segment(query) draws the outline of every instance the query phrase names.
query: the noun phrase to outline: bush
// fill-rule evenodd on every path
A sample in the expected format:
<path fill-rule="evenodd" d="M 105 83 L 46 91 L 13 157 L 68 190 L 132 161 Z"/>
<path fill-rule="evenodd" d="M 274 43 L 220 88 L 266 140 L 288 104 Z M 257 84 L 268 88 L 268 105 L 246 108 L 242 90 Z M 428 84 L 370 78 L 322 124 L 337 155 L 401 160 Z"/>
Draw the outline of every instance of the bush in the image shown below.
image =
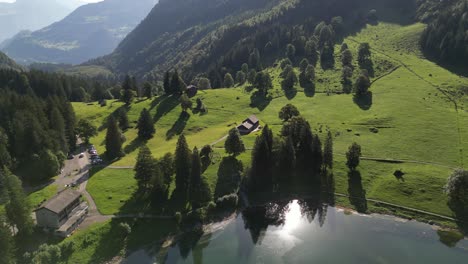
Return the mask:
<path fill-rule="evenodd" d="M 217 199 L 216 203 L 217 209 L 224 210 L 229 209 L 233 209 L 237 208 L 238 202 L 238 196 L 235 194 L 229 194 L 231 195 L 226 195 Z"/>
<path fill-rule="evenodd" d="M 119 225 L 119 229 L 121 233 L 124 237 L 128 237 L 126 236 L 130 235 L 131 231 L 132 231 L 130 225 L 127 223 L 120 223 Z"/>

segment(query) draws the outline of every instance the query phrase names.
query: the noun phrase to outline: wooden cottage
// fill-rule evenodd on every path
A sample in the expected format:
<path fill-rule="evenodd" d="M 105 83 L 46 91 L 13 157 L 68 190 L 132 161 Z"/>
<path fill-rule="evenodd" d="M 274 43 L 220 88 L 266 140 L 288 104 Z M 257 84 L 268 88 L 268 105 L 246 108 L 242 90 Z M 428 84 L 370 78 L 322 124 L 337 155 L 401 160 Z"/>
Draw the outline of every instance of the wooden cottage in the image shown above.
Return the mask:
<path fill-rule="evenodd" d="M 241 135 L 246 135 L 251 133 L 259 127 L 260 123 L 259 119 L 254 115 L 253 115 L 248 118 L 249 119 L 244 120 L 242 124 L 237 127 Z"/>

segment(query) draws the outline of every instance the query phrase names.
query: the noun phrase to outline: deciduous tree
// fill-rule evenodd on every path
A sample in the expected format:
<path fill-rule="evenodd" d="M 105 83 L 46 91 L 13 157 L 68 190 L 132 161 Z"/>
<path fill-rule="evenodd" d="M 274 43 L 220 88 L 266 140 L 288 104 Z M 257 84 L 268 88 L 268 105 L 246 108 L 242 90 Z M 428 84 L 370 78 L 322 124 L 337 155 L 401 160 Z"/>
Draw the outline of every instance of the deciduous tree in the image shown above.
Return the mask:
<path fill-rule="evenodd" d="M 233 156 L 237 156 L 244 152 L 245 152 L 245 146 L 242 140 L 239 132 L 237 128 L 232 128 L 229 132 L 228 136 L 225 142 L 225 149 L 227 153 L 233 155 Z"/>
<path fill-rule="evenodd" d="M 346 164 L 351 171 L 353 171 L 359 166 L 361 154 L 361 147 L 359 144 L 355 143 L 353 143 L 349 148 L 348 152 L 346 154 L 347 159 L 347 163 Z"/>

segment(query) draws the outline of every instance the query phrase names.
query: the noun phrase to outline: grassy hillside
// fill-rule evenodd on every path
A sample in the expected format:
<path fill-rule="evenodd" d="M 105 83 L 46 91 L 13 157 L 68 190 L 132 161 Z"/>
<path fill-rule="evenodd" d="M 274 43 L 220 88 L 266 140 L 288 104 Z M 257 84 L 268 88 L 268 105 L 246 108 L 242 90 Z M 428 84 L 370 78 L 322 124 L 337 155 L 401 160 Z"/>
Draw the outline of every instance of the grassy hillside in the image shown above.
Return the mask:
<path fill-rule="evenodd" d="M 334 134 L 335 167 L 334 172 L 337 192 L 347 194 L 349 185 L 344 155 L 351 142 L 357 142 L 363 146 L 363 156 L 368 158 L 405 160 L 405 163 L 385 163 L 376 161 L 364 160 L 359 168 L 366 197 L 425 210 L 451 216 L 442 188 L 454 167 L 466 167 L 468 160 L 468 113 L 465 109 L 468 98 L 460 93 L 461 88 L 468 86 L 468 80 L 453 74 L 422 57 L 418 47 L 418 39 L 425 26 L 421 24 L 405 26 L 386 23 L 370 26 L 345 40 L 354 51 L 360 42 L 369 42 L 373 49 L 376 75 L 371 88 L 372 96 L 365 105 L 360 102 L 353 102 L 353 95 L 326 93 L 340 88 L 338 78 L 341 65 L 337 54 L 335 70 L 319 71 L 316 95 L 305 93 L 298 87 L 298 93 L 292 98 L 286 98 L 279 88 L 278 68 L 269 69 L 274 79 L 273 101 L 250 105 L 255 101 L 254 94 L 246 87 L 202 91 L 197 96 L 203 99 L 209 111 L 206 115 L 191 114 L 188 120 L 180 119 L 181 108 L 173 97 L 163 97 L 137 102 L 129 108 L 129 117 L 132 122 L 136 121 L 142 108 L 150 108 L 156 124 L 156 136 L 147 143 L 155 156 L 159 157 L 174 150 L 178 134 L 184 132 L 191 147 L 214 143 L 225 135 L 228 130 L 251 114 L 255 114 L 278 134 L 282 124 L 278 117 L 279 110 L 287 103 L 295 104 L 318 134 L 324 138 L 328 129 Z M 135 184 L 132 171 L 106 168 L 95 173 L 89 182 L 89 188 L 101 211 L 106 214 L 131 211 L 131 206 L 125 206 L 135 190 Z M 119 102 L 113 102 L 104 107 L 79 103 L 73 104 L 79 118 L 85 118 L 102 127 L 107 116 L 123 105 Z M 136 129 L 131 129 L 125 133 L 127 140 L 125 146 L 126 156 L 111 166 L 133 166 L 140 144 L 136 138 Z M 218 168 L 223 155 L 223 141 L 215 145 L 217 149 L 217 163 L 209 168 L 205 174 L 214 190 L 218 185 Z M 104 145 L 105 129 L 101 131 L 92 141 L 102 154 L 105 150 Z M 248 149 L 252 147 L 256 134 L 243 137 Z M 399 168 L 406 173 L 402 182 L 392 175 Z M 249 162 L 250 152 L 240 157 L 246 167 Z"/>

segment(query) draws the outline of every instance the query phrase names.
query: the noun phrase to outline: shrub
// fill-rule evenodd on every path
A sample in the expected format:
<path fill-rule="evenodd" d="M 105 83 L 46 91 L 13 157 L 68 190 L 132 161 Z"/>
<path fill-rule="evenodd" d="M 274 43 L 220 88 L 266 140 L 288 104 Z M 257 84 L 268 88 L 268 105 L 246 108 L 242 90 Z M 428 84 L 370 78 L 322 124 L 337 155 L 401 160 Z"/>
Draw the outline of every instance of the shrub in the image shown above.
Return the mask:
<path fill-rule="evenodd" d="M 235 209 L 237 207 L 238 203 L 238 196 L 235 194 L 231 194 L 219 198 L 217 199 L 216 204 L 217 208 L 221 210 L 231 209 Z"/>

